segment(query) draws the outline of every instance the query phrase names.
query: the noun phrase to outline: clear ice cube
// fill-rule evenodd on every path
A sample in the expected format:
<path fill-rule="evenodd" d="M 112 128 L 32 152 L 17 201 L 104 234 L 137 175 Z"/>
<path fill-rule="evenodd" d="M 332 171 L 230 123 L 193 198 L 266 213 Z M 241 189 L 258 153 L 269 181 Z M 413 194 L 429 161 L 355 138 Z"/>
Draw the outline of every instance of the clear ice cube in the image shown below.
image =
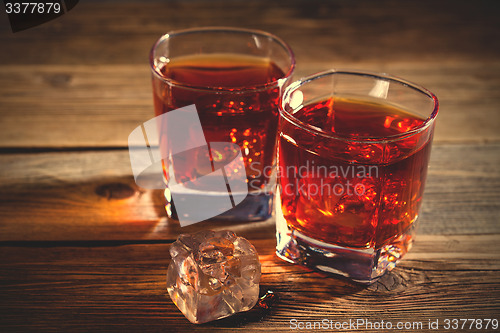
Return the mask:
<path fill-rule="evenodd" d="M 257 252 L 251 243 L 244 238 L 238 237 L 231 231 L 216 231 L 206 230 L 193 234 L 181 234 L 170 248 L 171 261 L 167 273 L 167 290 L 172 300 L 189 321 L 198 324 L 227 317 L 235 313 L 250 310 L 256 303 L 258 299 L 261 268 Z"/>

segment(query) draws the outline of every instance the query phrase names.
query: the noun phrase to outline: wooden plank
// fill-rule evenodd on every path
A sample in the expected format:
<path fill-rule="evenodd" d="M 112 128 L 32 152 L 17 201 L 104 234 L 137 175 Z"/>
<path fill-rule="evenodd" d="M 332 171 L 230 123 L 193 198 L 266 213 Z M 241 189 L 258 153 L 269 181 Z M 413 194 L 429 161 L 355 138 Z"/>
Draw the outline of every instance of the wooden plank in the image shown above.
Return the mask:
<path fill-rule="evenodd" d="M 80 3 L 73 10 L 61 17 L 38 27 L 14 34 L 10 30 L 6 15 L 0 16 L 0 43 L 3 49 L 0 59 L 1 64 L 143 64 L 150 48 L 159 36 L 171 30 L 198 26 L 231 26 L 262 29 L 278 35 L 291 44 L 301 61 L 327 59 L 336 62 L 359 60 L 393 61 L 410 60 L 441 62 L 456 59 L 478 61 L 490 59 L 497 60 L 500 48 L 500 26 L 498 22 L 499 5 L 493 1 L 427 1 L 400 2 L 396 0 L 372 1 L 291 1 L 169 1 L 130 3 L 87 1 Z"/>
<path fill-rule="evenodd" d="M 14 147 L 65 147 L 126 146 L 129 133 L 143 122 L 154 117 L 149 66 L 37 66 L 32 66 L 5 66 L 0 69 L 0 138 L 1 146 Z"/>
<path fill-rule="evenodd" d="M 429 235 L 419 237 L 413 249 L 397 268 L 370 287 L 365 287 L 281 261 L 274 254 L 274 243 L 272 239 L 252 240 L 260 255 L 262 267 L 261 291 L 272 290 L 280 299 L 267 310 L 257 308 L 230 318 L 202 325 L 191 325 L 177 309 L 166 294 L 165 274 L 169 262 L 168 245 L 137 245 L 102 247 L 0 247 L 0 325 L 5 330 L 34 330 L 83 331 L 104 330 L 151 331 L 207 331 L 214 332 L 262 330 L 289 331 L 292 318 L 303 322 L 327 319 L 336 322 L 362 319 L 373 322 L 421 322 L 424 326 L 438 318 L 441 332 L 446 318 L 498 318 L 500 307 L 500 235 L 453 236 Z"/>
<path fill-rule="evenodd" d="M 206 222 L 183 228 L 176 223 L 165 218 L 164 205 L 161 190 L 154 191 L 141 189 L 136 186 L 131 175 L 128 151 L 112 151 L 4 154 L 0 166 L 0 241 L 42 241 L 171 240 L 175 239 L 180 232 L 190 232 L 209 227 L 225 228 L 229 226 L 251 238 L 270 238 L 274 233 L 273 220 L 239 225 L 223 223 L 214 224 Z M 420 234 L 473 234 L 500 233 L 498 218 L 500 214 L 500 144 L 482 145 L 437 145 L 433 147 L 426 190 L 420 218 Z"/>
<path fill-rule="evenodd" d="M 79 152 L 2 155 L 0 178 L 5 181 L 0 186 L 0 240 L 13 240 L 20 241 L 43 240 L 143 240 L 174 239 L 182 231 L 178 223 L 167 220 L 161 190 L 144 190 L 135 185 L 131 171 L 128 151 L 99 151 L 95 152 Z M 236 231 L 243 228 L 248 231 L 274 228 L 272 221 L 248 224 L 232 225 Z M 202 223 L 196 226 L 181 228 L 188 231 L 199 228 L 206 228 L 207 223 Z M 218 223 L 219 227 L 227 227 L 227 223 Z"/>
<path fill-rule="evenodd" d="M 55 65 L 39 66 L 0 66 L 0 147 L 126 147 L 129 133 L 143 122 L 154 117 L 149 68 L 144 65 L 109 65 L 90 66 L 86 65 L 70 66 Z M 309 74 L 335 67 L 356 68 L 366 70 L 387 72 L 420 84 L 435 92 L 440 100 L 441 105 L 434 142 L 491 142 L 500 141 L 498 104 L 500 106 L 500 62 L 430 64 L 414 62 L 409 63 L 365 62 L 339 64 L 326 61 L 315 63 L 303 63 L 298 66 L 296 78 Z"/>

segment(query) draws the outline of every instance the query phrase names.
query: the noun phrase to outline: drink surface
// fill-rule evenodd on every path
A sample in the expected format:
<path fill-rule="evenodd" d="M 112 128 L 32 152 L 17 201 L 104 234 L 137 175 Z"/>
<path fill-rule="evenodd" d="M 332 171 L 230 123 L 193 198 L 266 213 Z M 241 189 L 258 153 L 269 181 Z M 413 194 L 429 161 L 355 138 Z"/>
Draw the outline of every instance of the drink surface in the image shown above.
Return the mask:
<path fill-rule="evenodd" d="M 297 119 L 325 132 L 326 136 L 316 134 L 284 121 L 280 128 L 279 155 L 280 190 L 283 214 L 289 226 L 309 237 L 339 246 L 357 248 L 380 247 L 406 232 L 416 219 L 421 203 L 430 152 L 431 137 L 428 130 L 405 136 L 399 140 L 387 141 L 397 135 L 417 129 L 426 121 L 422 117 L 405 111 L 395 106 L 371 100 L 362 100 L 350 98 L 329 98 L 306 106 L 293 114 Z"/>
<path fill-rule="evenodd" d="M 207 142 L 230 142 L 238 144 L 241 149 L 248 178 L 249 191 L 259 191 L 267 186 L 272 165 L 274 161 L 278 116 L 277 105 L 281 87 L 276 81 L 285 75 L 279 67 L 268 59 L 252 56 L 233 54 L 209 54 L 207 55 L 193 55 L 175 58 L 161 68 L 161 72 L 166 81 L 154 76 L 153 80 L 155 109 L 157 115 L 191 104 L 196 105 Z M 217 151 L 210 156 L 200 153 L 201 149 L 183 154 L 182 158 L 170 162 L 177 182 L 193 180 L 212 171 L 206 169 L 206 160 L 210 159 L 214 165 L 225 165 L 235 157 L 235 151 Z M 244 170 L 235 170 L 234 172 L 244 172 Z M 162 143 L 168 147 L 168 143 Z"/>
<path fill-rule="evenodd" d="M 161 70 L 164 77 L 183 85 L 205 88 L 252 88 L 270 83 L 282 78 L 284 74 L 279 67 L 268 59 L 254 56 L 235 54 L 219 54 L 192 55 L 179 57 L 173 59 L 165 66 Z"/>

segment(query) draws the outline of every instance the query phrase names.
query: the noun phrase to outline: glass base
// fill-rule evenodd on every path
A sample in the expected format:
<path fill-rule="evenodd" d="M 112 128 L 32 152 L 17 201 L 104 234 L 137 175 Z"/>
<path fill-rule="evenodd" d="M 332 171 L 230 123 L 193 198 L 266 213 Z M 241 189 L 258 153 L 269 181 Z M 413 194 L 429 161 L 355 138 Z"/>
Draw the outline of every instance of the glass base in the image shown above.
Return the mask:
<path fill-rule="evenodd" d="M 255 194 L 249 193 L 239 204 L 223 213 L 202 221 L 219 221 L 242 222 L 261 221 L 266 220 L 272 216 L 273 211 L 274 193 L 261 193 Z M 166 206 L 167 216 L 173 219 L 179 220 L 175 206 L 175 204 L 170 197 L 166 195 L 167 202 Z M 198 212 L 203 212 L 204 208 L 200 206 L 191 212 L 192 216 L 184 216 L 182 221 L 187 221 L 191 220 L 196 221 L 200 221 L 200 217 L 195 215 Z M 227 196 L 227 192 L 221 195 Z"/>
<path fill-rule="evenodd" d="M 360 283 L 365 284 L 370 284 L 374 282 L 386 272 L 392 270 L 400 259 L 410 250 L 416 231 L 416 220 L 406 232 L 394 239 L 388 244 L 380 248 L 355 249 L 337 246 L 318 241 L 304 235 L 295 230 L 290 230 L 285 226 L 286 230 L 277 222 L 277 255 L 282 259 L 289 262 L 306 266 L 321 271 L 343 276 Z"/>

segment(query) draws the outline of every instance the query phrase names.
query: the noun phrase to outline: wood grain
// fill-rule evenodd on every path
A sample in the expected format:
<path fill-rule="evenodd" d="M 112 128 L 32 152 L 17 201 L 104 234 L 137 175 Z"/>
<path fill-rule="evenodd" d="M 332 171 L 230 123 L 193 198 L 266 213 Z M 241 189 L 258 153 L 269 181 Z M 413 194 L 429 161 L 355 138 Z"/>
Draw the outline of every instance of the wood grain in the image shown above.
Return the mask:
<path fill-rule="evenodd" d="M 0 241 L 40 241 L 173 240 L 181 232 L 190 232 L 211 226 L 222 228 L 228 227 L 227 223 L 203 223 L 180 229 L 179 224 L 165 218 L 164 206 L 161 190 L 146 190 L 136 187 L 131 174 L 128 151 L 97 151 L 93 152 L 64 152 L 16 154 L 3 154 L 0 166 Z M 433 147 L 423 207 L 420 218 L 420 234 L 455 234 L 500 233 L 498 218 L 500 211 L 500 144 L 479 145 L 438 145 Z M 273 220 L 266 222 L 231 224 L 230 227 L 250 237 L 263 238 L 273 237 L 274 231 Z"/>
<path fill-rule="evenodd" d="M 202 331 L 269 330 L 288 331 L 293 318 L 302 321 L 320 321 L 325 318 L 335 321 L 358 320 L 405 322 L 421 322 L 428 326 L 428 319 L 439 319 L 442 326 L 444 318 L 498 318 L 500 291 L 500 235 L 455 236 L 428 235 L 419 237 L 413 249 L 397 268 L 370 287 L 365 287 L 283 262 L 274 255 L 274 239 L 253 240 L 262 264 L 261 292 L 272 289 L 280 298 L 269 310 L 255 308 L 249 312 L 215 322 L 197 326 L 188 322 L 166 295 L 165 274 L 169 262 L 168 245 L 141 245 L 90 247 L 0 247 L 0 325 L 6 330 L 53 330 L 90 331 L 95 330 L 118 331 Z"/>
<path fill-rule="evenodd" d="M 148 66 L 35 66 L 4 66 L 0 71 L 0 111 L 1 127 L 0 142 L 3 147 L 61 147 L 126 146 L 130 132 L 145 121 L 153 117 L 151 84 Z"/>

